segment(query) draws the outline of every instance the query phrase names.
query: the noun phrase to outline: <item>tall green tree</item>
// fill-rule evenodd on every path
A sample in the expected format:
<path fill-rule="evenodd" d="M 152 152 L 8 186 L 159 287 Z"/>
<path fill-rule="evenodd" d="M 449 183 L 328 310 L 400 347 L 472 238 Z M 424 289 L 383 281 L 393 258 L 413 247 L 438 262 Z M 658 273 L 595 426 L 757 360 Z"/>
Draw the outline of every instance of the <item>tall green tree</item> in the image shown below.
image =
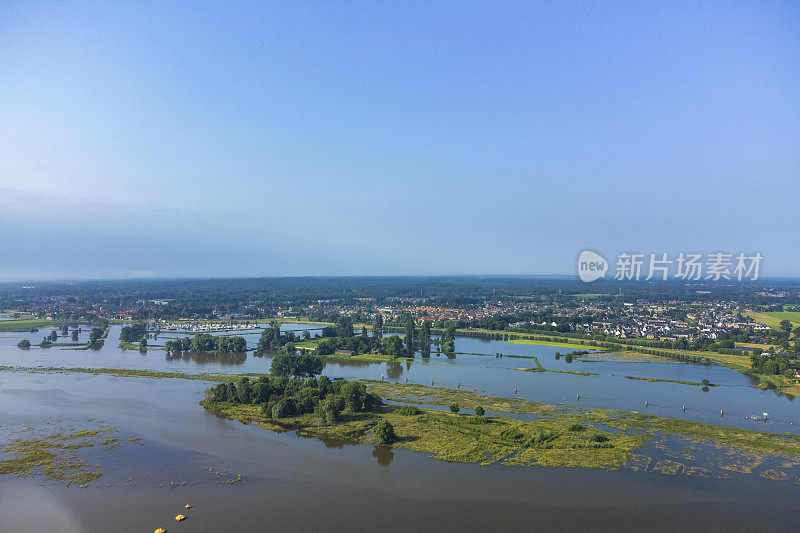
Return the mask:
<path fill-rule="evenodd" d="M 414 349 L 415 327 L 415 323 L 413 317 L 409 316 L 406 321 L 405 328 L 405 342 L 407 354 L 408 357 L 414 357 Z"/>
<path fill-rule="evenodd" d="M 321 374 L 324 365 L 321 357 L 310 355 L 299 355 L 292 353 L 283 353 L 275 356 L 273 359 L 270 370 L 271 374 L 278 376 L 289 376 L 297 378 L 306 378 L 315 376 Z"/>
<path fill-rule="evenodd" d="M 345 338 L 352 337 L 355 335 L 350 317 L 340 316 L 336 321 L 336 336 Z"/>
<path fill-rule="evenodd" d="M 431 320 L 424 320 L 421 326 L 419 338 L 421 356 L 424 358 L 430 357 L 431 351 Z"/>

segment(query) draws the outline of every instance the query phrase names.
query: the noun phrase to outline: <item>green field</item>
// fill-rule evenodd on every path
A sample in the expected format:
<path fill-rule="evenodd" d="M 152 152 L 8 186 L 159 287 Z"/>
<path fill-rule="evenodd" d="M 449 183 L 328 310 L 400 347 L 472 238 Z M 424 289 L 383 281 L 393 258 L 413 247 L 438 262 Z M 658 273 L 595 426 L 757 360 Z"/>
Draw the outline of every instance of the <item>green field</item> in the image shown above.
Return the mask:
<path fill-rule="evenodd" d="M 763 324 L 776 330 L 780 330 L 780 322 L 783 320 L 787 320 L 791 321 L 794 327 L 800 326 L 800 312 L 747 312 L 746 315 Z"/>
<path fill-rule="evenodd" d="M 767 312 L 762 314 L 767 316 L 772 317 L 778 320 L 788 320 L 792 322 L 796 326 L 800 326 L 800 312 L 793 311 L 791 312 Z"/>
<path fill-rule="evenodd" d="M 34 327 L 41 329 L 44 328 L 54 328 L 58 327 L 67 322 L 62 322 L 54 320 L 32 319 L 24 319 L 20 320 L 4 320 L 0 321 L 0 332 L 29 332 Z"/>
<path fill-rule="evenodd" d="M 532 339 L 518 339 L 516 340 L 510 340 L 506 342 L 517 344 L 536 345 L 542 345 L 580 350 L 598 350 L 598 347 L 583 345 L 574 343 L 570 343 L 549 341 L 543 341 Z"/>

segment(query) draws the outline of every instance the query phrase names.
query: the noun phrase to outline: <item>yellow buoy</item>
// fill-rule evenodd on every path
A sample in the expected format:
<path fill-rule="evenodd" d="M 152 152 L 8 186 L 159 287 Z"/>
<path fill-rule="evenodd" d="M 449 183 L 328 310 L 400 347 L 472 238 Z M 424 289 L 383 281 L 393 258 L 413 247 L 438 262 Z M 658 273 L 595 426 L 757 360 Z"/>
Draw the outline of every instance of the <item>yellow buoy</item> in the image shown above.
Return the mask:
<path fill-rule="evenodd" d="M 185 504 L 185 509 L 190 509 L 191 507 L 191 505 L 187 504 L 186 506 Z"/>
<path fill-rule="evenodd" d="M 185 515 L 181 514 L 175 516 L 175 520 L 178 521 L 182 521 L 186 518 Z"/>
<path fill-rule="evenodd" d="M 163 528 L 159 528 L 155 529 L 154 533 L 167 533 L 167 530 Z"/>

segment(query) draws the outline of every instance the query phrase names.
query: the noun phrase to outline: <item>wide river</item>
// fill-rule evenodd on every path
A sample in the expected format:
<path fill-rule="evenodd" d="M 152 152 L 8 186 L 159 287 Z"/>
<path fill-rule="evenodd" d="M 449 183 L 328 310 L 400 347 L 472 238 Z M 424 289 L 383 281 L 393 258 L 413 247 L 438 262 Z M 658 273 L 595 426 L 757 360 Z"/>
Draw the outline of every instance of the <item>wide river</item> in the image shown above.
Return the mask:
<path fill-rule="evenodd" d="M 727 368 L 660 360 L 656 362 L 644 358 L 635 362 L 607 355 L 598 355 L 567 363 L 564 358 L 555 359 L 555 352 L 568 353 L 571 349 L 540 345 L 530 345 L 456 337 L 456 358 L 434 355 L 428 360 L 399 361 L 394 363 L 353 361 L 328 362 L 323 373 L 332 377 L 380 379 L 471 390 L 495 396 L 516 396 L 534 402 L 639 411 L 657 415 L 780 433 L 800 434 L 800 407 L 793 396 L 754 388 L 754 379 Z M 26 351 L 16 347 L 21 338 L 28 338 L 36 346 L 49 330 L 36 333 L 0 333 L 0 366 L 124 368 L 195 373 L 267 373 L 272 357 L 255 357 L 253 353 L 212 356 L 208 354 L 188 354 L 169 356 L 163 350 L 151 349 L 143 354 L 136 350 L 123 350 L 118 347 L 120 326 L 115 324 L 101 350 L 74 350 L 55 347 L 44 349 L 35 346 Z M 509 357 L 511 355 L 535 356 L 546 370 L 589 372 L 597 375 L 586 376 L 553 372 L 525 372 L 516 369 L 536 367 L 534 359 Z M 675 383 L 631 380 L 627 376 L 698 382 L 705 379 L 718 386 L 707 388 Z M 322 326 L 284 324 L 284 330 L 309 330 L 313 336 Z M 260 332 L 232 332 L 244 336 L 251 348 L 256 345 Z M 166 333 L 152 343 L 162 344 L 167 337 L 184 336 L 188 334 Z M 84 328 L 79 340 L 88 340 L 88 328 Z M 752 420 L 766 412 L 767 421 Z"/>
<path fill-rule="evenodd" d="M 208 383 L 190 380 L 121 378 L 107 375 L 27 373 L 7 370 L 0 372 L 0 446 L 24 433 L 25 427 L 84 426 L 93 419 L 118 428 L 119 435 L 142 438 L 96 458 L 106 473 L 83 489 L 37 478 L 0 476 L 0 531 L 152 531 L 159 526 L 173 531 L 268 530 L 484 530 L 488 529 L 633 530 L 740 530 L 760 528 L 796 530 L 800 498 L 799 480 L 776 481 L 735 473 L 726 479 L 673 476 L 643 471 L 489 466 L 450 464 L 399 448 L 390 452 L 370 446 L 329 447 L 319 440 L 298 438 L 294 433 L 278 434 L 211 415 L 197 405 Z M 771 431 L 796 433 L 800 420 L 792 398 L 752 388 L 750 378 L 723 368 L 665 362 L 628 362 L 601 354 L 569 364 L 553 357 L 565 348 L 457 338 L 456 351 L 482 355 L 435 356 L 428 362 L 326 364 L 325 373 L 334 377 L 378 379 L 468 389 L 503 396 L 517 395 L 530 401 L 631 410 Z M 20 349 L 15 345 L 23 337 L 38 343 L 45 332 L 0 334 L 0 366 L 93 367 L 231 373 L 268 371 L 271 358 L 248 355 L 214 358 L 191 356 L 174 358 L 157 349 L 142 353 L 117 349 L 119 326 L 114 326 L 102 350 Z M 696 381 L 706 379 L 720 386 L 705 392 L 694 386 L 634 381 L 624 376 Z M 536 366 L 533 360 L 507 355 L 535 355 L 546 369 L 594 372 L 592 376 L 514 370 Z M 188 503 L 193 506 L 185 523 L 177 524 L 171 519 Z M 222 477 L 244 474 L 243 483 L 218 483 Z M 767 423 L 743 418 L 769 411 Z M 253 346 L 259 333 L 246 335 Z"/>

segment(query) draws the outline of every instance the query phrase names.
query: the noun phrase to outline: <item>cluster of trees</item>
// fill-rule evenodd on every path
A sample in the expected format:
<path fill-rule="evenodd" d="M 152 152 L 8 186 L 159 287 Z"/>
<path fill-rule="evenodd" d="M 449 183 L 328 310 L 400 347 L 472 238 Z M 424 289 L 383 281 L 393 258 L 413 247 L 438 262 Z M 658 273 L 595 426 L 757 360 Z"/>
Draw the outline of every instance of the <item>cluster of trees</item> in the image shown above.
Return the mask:
<path fill-rule="evenodd" d="M 785 355 L 778 355 L 772 356 L 767 354 L 753 353 L 750 358 L 751 362 L 751 368 L 754 373 L 777 375 L 782 375 L 793 380 L 796 376 L 795 369 L 800 367 L 798 365 L 799 361 L 795 359 L 791 359 Z"/>
<path fill-rule="evenodd" d="M 255 350 L 255 355 L 260 356 L 266 353 L 274 352 L 295 353 L 296 350 L 294 344 L 299 341 L 296 335 L 292 332 L 288 332 L 282 333 L 278 322 L 272 322 L 269 328 L 265 328 L 260 337 Z"/>
<path fill-rule="evenodd" d="M 54 329 L 39 343 L 39 347 L 49 347 L 57 342 L 59 335 L 58 330 Z M 23 339 L 16 345 L 21 348 L 28 348 L 32 345 L 28 339 Z M 95 348 L 99 348 L 102 344 L 102 336 L 103 330 L 100 330 L 99 342 L 96 342 L 90 347 Z M 77 328 L 72 330 L 72 341 L 77 343 L 79 330 Z M 61 334 L 65 336 L 69 334 L 69 327 L 65 325 L 60 327 Z"/>
<path fill-rule="evenodd" d="M 124 327 L 120 330 L 120 340 L 129 343 L 139 343 L 146 335 L 147 330 L 145 324 L 141 323 L 135 323 Z"/>
<path fill-rule="evenodd" d="M 198 352 L 242 353 L 246 351 L 247 347 L 245 337 L 237 336 L 216 336 L 204 333 L 194 335 L 194 338 L 187 337 L 170 340 L 165 342 L 165 348 L 168 353 L 185 351 Z"/>
<path fill-rule="evenodd" d="M 442 339 L 441 348 L 444 353 L 449 355 L 455 353 L 455 344 L 454 346 L 456 329 L 457 327 L 455 322 L 451 322 L 447 324 L 442 335 Z"/>
<path fill-rule="evenodd" d="M 265 416 L 278 419 L 316 412 L 325 423 L 332 424 L 338 421 L 343 411 L 348 411 L 353 413 L 370 411 L 383 404 L 380 397 L 368 392 L 363 383 L 342 380 L 332 381 L 326 376 L 302 379 L 283 376 L 265 376 L 253 381 L 244 376 L 237 382 L 222 383 L 211 389 L 210 399 L 214 402 L 225 402 L 235 404 L 249 404 L 260 405 Z"/>
<path fill-rule="evenodd" d="M 290 353 L 279 353 L 273 358 L 270 373 L 277 376 L 292 377 L 297 379 L 313 377 L 321 373 L 325 364 L 320 356 L 313 355 Z"/>
<path fill-rule="evenodd" d="M 105 328 L 98 327 L 94 326 L 90 333 L 89 347 L 92 349 L 99 349 L 103 346 L 104 342 Z"/>
<path fill-rule="evenodd" d="M 563 355 L 564 359 L 568 363 L 572 363 L 574 358 L 579 357 L 590 354 L 590 352 L 583 350 L 576 350 Z M 558 360 L 562 355 L 560 352 L 555 352 L 555 359 Z"/>
<path fill-rule="evenodd" d="M 357 354 L 366 353 L 373 353 L 386 354 L 396 357 L 404 354 L 402 347 L 402 341 L 397 338 L 383 338 L 381 330 L 373 330 L 373 336 L 369 335 L 366 327 L 362 327 L 360 334 L 355 335 L 350 317 L 340 317 L 337 321 L 335 327 L 327 327 L 322 330 L 322 340 L 316 345 L 316 353 L 320 355 L 331 355 L 338 349 L 351 351 Z M 401 349 L 397 349 L 398 339 Z"/>
<path fill-rule="evenodd" d="M 415 351 L 419 349 L 421 357 L 426 358 L 430 357 L 432 344 L 437 347 L 437 353 L 442 352 L 449 356 L 453 356 L 455 351 L 454 342 L 457 322 L 445 322 L 443 329 L 435 330 L 434 325 L 438 324 L 428 320 L 421 320 L 419 330 L 413 317 L 405 314 L 400 320 L 401 326 L 396 325 L 387 327 L 386 330 L 404 333 L 403 341 L 405 349 L 403 355 L 407 357 L 414 357 Z M 442 335 L 441 341 L 433 340 L 431 335 L 435 333 Z"/>
<path fill-rule="evenodd" d="M 413 357 L 415 345 L 419 347 L 421 357 L 426 358 L 430 357 L 431 353 L 431 345 L 433 342 L 437 347 L 437 352 L 443 352 L 449 356 L 453 356 L 455 352 L 455 337 L 457 325 L 455 322 L 447 322 L 444 328 L 441 332 L 441 339 L 438 343 L 433 341 L 431 335 L 433 331 L 431 320 L 423 320 L 420 326 L 419 333 L 415 335 L 414 319 L 408 316 L 406 328 L 406 345 L 409 355 Z"/>
<path fill-rule="evenodd" d="M 40 347 L 46 348 L 52 346 L 56 342 L 58 338 L 58 334 L 55 329 L 50 331 L 49 335 L 45 336 L 39 344 Z"/>
<path fill-rule="evenodd" d="M 407 316 L 403 328 L 389 327 L 388 330 L 401 329 L 405 336 L 392 335 L 384 337 L 383 332 L 385 328 L 382 316 L 378 314 L 373 323 L 373 333 L 370 337 L 366 327 L 362 327 L 360 334 L 356 335 L 353 328 L 351 317 L 338 316 L 334 326 L 323 328 L 321 335 L 323 339 L 316 345 L 316 353 L 320 355 L 331 355 L 338 349 L 351 351 L 358 354 L 363 353 L 374 353 L 388 355 L 395 358 L 400 357 L 413 357 L 418 348 L 421 356 L 426 358 L 431 356 L 431 345 L 436 344 L 438 349 L 439 343 L 432 340 L 432 325 L 430 321 L 423 321 L 418 329 L 415 321 L 411 316 Z M 449 343 L 445 343 L 445 352 L 450 354 L 454 352 L 455 325 L 445 331 L 450 334 Z"/>

